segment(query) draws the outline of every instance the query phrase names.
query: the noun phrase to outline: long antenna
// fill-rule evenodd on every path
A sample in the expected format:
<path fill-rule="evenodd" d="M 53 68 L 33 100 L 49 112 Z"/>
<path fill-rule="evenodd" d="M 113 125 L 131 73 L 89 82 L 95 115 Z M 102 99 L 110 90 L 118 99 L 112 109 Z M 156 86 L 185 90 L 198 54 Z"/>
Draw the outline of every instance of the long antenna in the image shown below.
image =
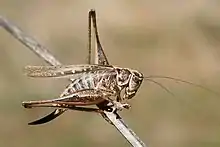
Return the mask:
<path fill-rule="evenodd" d="M 152 79 L 164 79 L 173 80 L 174 81 L 183 83 L 188 84 L 194 86 L 198 88 L 200 88 L 204 90 L 208 91 L 218 96 L 220 95 L 218 92 L 214 91 L 213 90 L 201 85 L 191 82 L 178 78 L 168 76 L 156 75 L 151 75 L 143 78 L 147 80 Z"/>

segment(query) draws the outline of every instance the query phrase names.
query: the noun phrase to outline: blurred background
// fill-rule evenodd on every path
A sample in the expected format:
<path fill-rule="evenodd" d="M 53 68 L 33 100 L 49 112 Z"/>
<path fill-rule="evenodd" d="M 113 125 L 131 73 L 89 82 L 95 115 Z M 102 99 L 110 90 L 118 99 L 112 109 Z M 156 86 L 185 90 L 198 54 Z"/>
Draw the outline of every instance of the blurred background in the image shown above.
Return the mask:
<path fill-rule="evenodd" d="M 220 93 L 220 2 L 216 0 L 192 0 L 182 1 L 171 0 L 167 1 L 159 0 L 116 1 L 88 0 L 55 0 L 51 1 L 37 0 L 0 0 L 0 15 L 5 16 L 48 48 L 63 64 L 76 64 L 85 63 L 87 52 L 87 17 L 89 9 L 94 8 L 97 12 L 98 29 L 102 44 L 111 64 L 123 67 L 127 67 L 139 70 L 147 76 L 152 75 L 164 75 L 184 79 L 204 86 Z M 27 100 L 34 100 L 49 99 L 57 97 L 68 83 L 66 79 L 35 79 L 24 76 L 23 67 L 27 65 L 46 65 L 46 63 L 14 38 L 2 28 L 0 34 L 0 147 L 59 147 L 63 146 L 68 147 L 77 146 L 81 147 L 98 146 L 118 146 L 129 146 L 120 134 L 97 114 L 69 111 L 57 119 L 47 124 L 39 126 L 28 126 L 27 123 L 47 114 L 52 109 L 25 109 L 21 106 L 21 102 Z M 130 102 L 133 107 L 120 113 L 127 123 L 149 147 L 220 147 L 220 96 L 206 90 L 190 85 L 164 79 L 153 79 L 170 89 L 175 96 L 171 95 L 157 85 L 145 80 L 138 93 Z"/>

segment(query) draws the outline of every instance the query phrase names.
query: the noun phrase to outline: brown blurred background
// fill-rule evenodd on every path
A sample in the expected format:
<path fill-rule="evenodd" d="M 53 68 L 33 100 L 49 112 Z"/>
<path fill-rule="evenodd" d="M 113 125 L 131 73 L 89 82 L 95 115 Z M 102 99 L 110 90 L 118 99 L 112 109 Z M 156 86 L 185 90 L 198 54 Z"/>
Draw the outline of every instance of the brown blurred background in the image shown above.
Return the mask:
<path fill-rule="evenodd" d="M 101 41 L 110 62 L 115 65 L 137 69 L 147 75 L 164 75 L 181 78 L 207 87 L 219 92 L 220 82 L 220 2 L 216 0 L 197 0 L 179 1 L 173 0 L 165 1 L 161 0 L 115 1 L 108 1 L 96 0 L 92 1 L 70 0 L 55 0 L 51 1 L 37 0 L 0 0 L 0 14 L 8 18 L 30 35 L 49 48 L 52 53 L 64 64 L 74 64 L 85 63 L 87 49 L 87 17 L 89 9 L 94 8 L 97 12 L 98 27 Z M 50 112 L 50 109 L 24 109 L 21 105 L 21 101 L 30 100 L 50 99 L 57 97 L 68 83 L 65 79 L 34 79 L 24 76 L 22 70 L 25 65 L 46 65 L 44 61 L 39 58 L 5 31 L 1 28 L 0 35 L 0 109 L 0 147 L 62 147 L 115 146 L 129 146 L 117 131 L 103 120 L 99 115 L 70 111 L 50 123 L 39 126 L 28 126 L 27 123 Z M 196 87 L 169 80 L 156 80 L 172 91 L 176 95 L 174 97 L 156 85 L 148 81 L 144 82 L 137 95 L 130 101 L 132 109 L 121 112 L 121 116 L 146 144 L 152 147 L 220 147 L 220 96 Z"/>

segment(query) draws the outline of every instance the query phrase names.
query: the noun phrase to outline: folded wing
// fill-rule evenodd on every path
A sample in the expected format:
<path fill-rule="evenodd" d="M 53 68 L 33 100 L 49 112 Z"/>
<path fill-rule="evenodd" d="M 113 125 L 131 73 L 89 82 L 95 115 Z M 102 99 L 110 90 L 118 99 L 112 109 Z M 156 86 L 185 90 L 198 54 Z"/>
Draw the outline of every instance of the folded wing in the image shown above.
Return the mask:
<path fill-rule="evenodd" d="M 30 77 L 70 77 L 74 75 L 83 74 L 81 73 L 86 73 L 99 70 L 103 70 L 112 69 L 112 66 L 107 66 L 93 65 L 86 64 L 82 65 L 70 65 L 64 66 L 66 65 L 54 66 L 26 66 L 24 69 L 25 74 Z"/>

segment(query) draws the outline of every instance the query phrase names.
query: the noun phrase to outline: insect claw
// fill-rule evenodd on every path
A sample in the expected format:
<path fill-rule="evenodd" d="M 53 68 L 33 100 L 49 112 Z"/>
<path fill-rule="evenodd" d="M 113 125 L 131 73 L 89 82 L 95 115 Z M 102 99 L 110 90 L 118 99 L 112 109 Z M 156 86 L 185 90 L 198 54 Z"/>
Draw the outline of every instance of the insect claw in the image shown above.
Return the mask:
<path fill-rule="evenodd" d="M 129 109 L 131 106 L 129 104 L 125 103 L 115 102 L 114 100 L 113 104 L 116 109 L 116 110 L 121 111 L 125 108 L 125 109 Z"/>
<path fill-rule="evenodd" d="M 109 112 L 113 112 L 113 108 L 112 107 L 108 107 L 104 109 Z"/>
<path fill-rule="evenodd" d="M 130 107 L 132 106 L 126 103 L 121 105 L 123 106 L 123 108 L 128 109 L 132 108 Z"/>
<path fill-rule="evenodd" d="M 22 102 L 22 106 L 25 108 L 32 108 L 29 103 L 30 102 Z"/>

